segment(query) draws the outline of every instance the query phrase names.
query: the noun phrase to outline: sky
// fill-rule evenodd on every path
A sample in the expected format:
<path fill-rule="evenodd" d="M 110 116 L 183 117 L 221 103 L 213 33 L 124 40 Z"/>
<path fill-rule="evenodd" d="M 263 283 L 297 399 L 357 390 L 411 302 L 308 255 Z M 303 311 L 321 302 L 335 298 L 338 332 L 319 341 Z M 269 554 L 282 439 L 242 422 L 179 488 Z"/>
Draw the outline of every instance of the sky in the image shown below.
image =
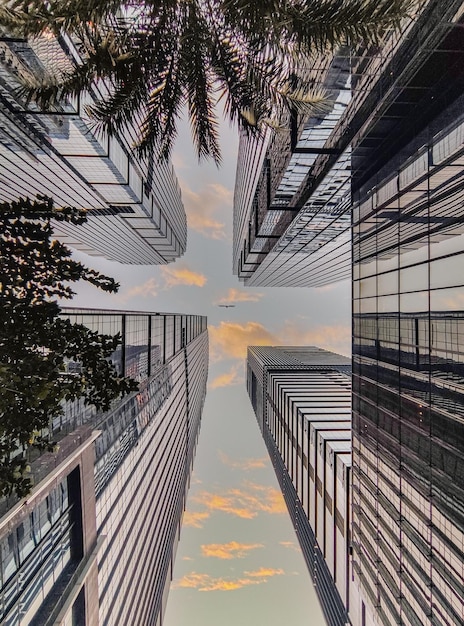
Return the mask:
<path fill-rule="evenodd" d="M 220 168 L 209 162 L 198 163 L 193 151 L 187 124 L 182 124 L 172 160 L 180 183 L 188 222 L 187 253 L 174 263 L 164 266 L 127 266 L 76 253 L 76 258 L 116 279 L 121 284 L 118 294 L 106 294 L 86 285 L 77 287 L 77 295 L 69 305 L 145 311 L 199 314 L 208 316 L 210 352 L 208 388 L 199 440 L 164 626 L 212 626 L 263 625 L 321 626 L 325 624 L 319 605 L 246 391 L 245 382 L 246 345 L 314 345 L 349 356 L 351 352 L 350 283 L 346 281 L 324 288 L 245 288 L 232 273 L 232 209 L 238 138 L 235 130 L 223 124 L 221 131 L 223 162 Z M 218 304 L 235 304 L 235 308 L 221 308 Z"/>

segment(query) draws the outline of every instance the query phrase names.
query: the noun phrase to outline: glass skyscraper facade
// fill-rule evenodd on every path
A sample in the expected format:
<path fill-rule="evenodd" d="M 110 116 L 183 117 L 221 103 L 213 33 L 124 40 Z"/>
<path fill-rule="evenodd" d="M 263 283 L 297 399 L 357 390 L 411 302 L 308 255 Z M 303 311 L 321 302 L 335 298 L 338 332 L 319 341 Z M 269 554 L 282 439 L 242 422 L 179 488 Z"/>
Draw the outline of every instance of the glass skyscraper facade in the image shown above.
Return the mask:
<path fill-rule="evenodd" d="M 350 554 L 351 396 L 351 360 L 344 357 L 315 347 L 283 347 L 249 346 L 247 361 L 247 387 L 251 402 L 278 479 L 306 562 L 314 583 L 325 616 L 330 626 L 343 626 L 347 623 L 351 592 Z"/>
<path fill-rule="evenodd" d="M 384 71 L 366 99 L 376 99 L 365 115 L 365 123 L 352 144 L 353 258 L 353 571 L 363 593 L 358 623 L 449 626 L 464 623 L 464 339 L 464 237 L 463 214 L 464 165 L 464 6 L 462 2 L 423 2 L 421 13 L 388 57 Z"/>
<path fill-rule="evenodd" d="M 28 42 L 3 34 L 0 43 L 0 202 L 12 201 L 24 196 L 34 197 L 38 194 L 52 196 L 57 206 L 73 206 L 87 210 L 88 224 L 77 226 L 61 222 L 55 222 L 55 233 L 65 243 L 88 254 L 102 256 L 115 261 L 134 264 L 163 264 L 171 262 L 185 252 L 187 235 L 186 217 L 176 177 L 170 163 L 156 163 L 153 158 L 142 158 L 132 149 L 137 137 L 132 127 L 109 136 L 102 132 L 94 132 L 85 112 L 85 107 L 96 99 L 106 96 L 104 84 L 100 82 L 91 91 L 60 105 L 55 105 L 43 112 L 17 94 L 22 79 L 32 83 L 52 71 L 72 69 L 74 63 L 79 63 L 81 44 L 63 33 L 58 40 L 42 37 Z"/>
<path fill-rule="evenodd" d="M 326 109 L 306 116 L 296 114 L 288 118 L 287 129 L 274 133 L 269 132 L 260 139 L 241 138 L 239 150 L 234 201 L 234 234 L 233 271 L 246 286 L 285 286 L 318 287 L 349 278 L 351 274 L 351 183 L 358 164 L 353 161 L 352 146 L 356 145 L 358 159 L 361 149 L 373 154 L 378 143 L 374 137 L 360 145 L 360 138 L 374 118 L 380 116 L 385 127 L 376 123 L 376 131 L 383 137 L 386 131 L 385 118 L 394 119 L 402 115 L 401 108 L 415 103 L 417 94 L 410 90 L 404 103 L 400 98 L 395 109 L 386 114 L 377 108 L 387 93 L 401 91 L 404 75 L 399 79 L 398 69 L 405 57 L 413 58 L 428 25 L 458 19 L 453 13 L 459 10 L 459 2 L 438 2 L 427 0 L 416 5 L 416 19 L 406 18 L 399 29 L 384 32 L 381 46 L 362 46 L 338 49 L 334 55 L 325 55 L 315 60 L 312 67 L 306 70 L 310 85 L 324 88 L 330 104 Z"/>
<path fill-rule="evenodd" d="M 234 200 L 234 236 L 233 263 L 234 273 L 248 286 L 320 286 L 350 277 L 350 148 L 346 141 L 344 148 L 333 144 L 334 132 L 344 115 L 351 98 L 351 52 L 341 48 L 335 56 L 321 55 L 307 71 L 308 82 L 325 90 L 331 104 L 312 115 L 294 113 L 289 116 L 287 129 L 273 133 L 269 132 L 260 138 L 242 137 L 240 141 Z"/>
<path fill-rule="evenodd" d="M 318 285 L 318 281 L 300 281 L 301 273 L 291 271 L 293 261 L 278 253 L 283 241 L 279 223 L 290 230 L 304 212 L 302 201 L 318 204 L 319 175 L 345 155 L 350 160 L 346 216 L 352 214 L 353 330 L 353 360 L 352 477 L 348 513 L 349 590 L 346 596 L 336 587 L 353 625 L 451 626 L 464 623 L 464 416 L 463 354 L 461 323 L 464 319 L 464 231 L 462 213 L 464 158 L 464 5 L 461 0 L 420 2 L 415 17 L 405 20 L 399 31 L 386 33 L 381 47 L 356 51 L 351 57 L 350 83 L 351 96 L 298 190 L 292 189 L 287 207 L 297 210 L 284 222 L 277 212 L 268 216 L 260 207 L 280 208 L 262 199 L 277 197 L 272 176 L 272 142 L 268 137 L 257 162 L 261 177 L 238 166 L 236 202 L 242 216 L 236 215 L 235 270 L 247 285 Z M 281 357 L 270 358 L 263 348 L 252 348 L 249 354 L 248 385 L 250 396 L 280 478 L 288 502 L 300 502 L 327 565 L 333 561 L 331 543 L 318 537 L 324 527 L 318 516 L 318 467 L 309 443 L 308 467 L 317 479 L 312 501 L 294 464 L 302 434 L 285 384 L 298 388 L 300 373 L 291 373 L 286 384 L 279 370 Z M 331 282 L 333 265 L 322 257 L 312 256 L 324 280 Z M 325 473 L 325 503 L 332 501 L 329 480 L 336 481 L 337 469 Z M 244 163 L 252 163 L 258 152 L 243 142 Z M 327 449 L 326 434 L 316 433 L 312 439 Z M 312 233 L 302 233 L 302 242 L 311 245 Z M 301 512 L 299 506 L 290 504 L 295 520 Z M 309 380 L 301 386 L 311 390 Z"/>
<path fill-rule="evenodd" d="M 83 406 L 79 401 L 66 404 L 62 415 L 53 422 L 53 433 L 59 444 L 58 452 L 44 454 L 30 464 L 35 486 L 29 496 L 18 502 L 0 502 L 0 539 L 1 561 L 0 621 L 7 626 L 33 624 L 99 625 L 132 624 L 160 625 L 162 621 L 198 435 L 208 372 L 208 343 L 205 317 L 191 315 L 132 313 L 65 309 L 65 316 L 94 330 L 108 334 L 122 333 L 122 344 L 111 358 L 118 371 L 139 380 L 140 390 L 116 402 L 110 411 L 101 413 Z"/>

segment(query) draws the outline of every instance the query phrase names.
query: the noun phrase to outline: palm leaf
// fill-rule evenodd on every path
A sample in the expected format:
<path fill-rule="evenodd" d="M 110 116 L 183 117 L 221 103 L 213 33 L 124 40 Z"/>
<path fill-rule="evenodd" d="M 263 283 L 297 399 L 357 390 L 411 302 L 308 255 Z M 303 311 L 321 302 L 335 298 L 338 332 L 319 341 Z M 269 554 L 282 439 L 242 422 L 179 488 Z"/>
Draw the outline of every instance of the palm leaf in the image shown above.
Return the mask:
<path fill-rule="evenodd" d="M 140 61 L 139 51 L 128 49 L 120 37 L 115 37 L 113 33 L 109 33 L 102 37 L 98 31 L 90 32 L 87 28 L 85 36 L 85 43 L 87 55 L 81 64 L 76 66 L 73 72 L 56 73 L 53 77 L 44 74 L 33 79 L 22 78 L 23 86 L 17 90 L 19 96 L 24 97 L 28 102 L 33 101 L 45 109 L 55 105 L 69 97 L 90 89 L 96 80 L 106 80 L 110 84 L 116 83 L 133 72 Z"/>
<path fill-rule="evenodd" d="M 155 25 L 154 33 L 157 44 L 150 62 L 149 75 L 148 79 L 150 90 L 146 114 L 140 129 L 140 138 L 137 147 L 141 155 L 146 155 L 153 152 L 162 160 L 168 159 L 177 133 L 176 121 L 180 115 L 181 108 L 185 102 L 183 88 L 178 45 L 181 29 L 180 15 L 175 7 L 164 13 Z"/>
<path fill-rule="evenodd" d="M 328 107 L 326 94 L 314 83 L 305 84 L 316 53 L 325 52 L 347 42 L 378 42 L 384 31 L 398 26 L 417 0 L 262 0 L 254 2 L 246 0 L 50 0 L 45 3 L 38 0 L 11 0 L 0 8 L 0 25 L 27 37 L 51 31 L 57 35 L 64 30 L 82 43 L 84 49 L 83 60 L 72 73 L 62 73 L 55 77 L 39 76 L 36 82 L 25 86 L 23 93 L 42 106 L 54 105 L 62 99 L 90 88 L 95 80 L 103 83 L 108 94 L 97 101 L 87 109 L 97 126 L 111 133 L 128 125 L 136 125 L 142 115 L 138 148 L 143 155 L 154 152 L 164 159 L 169 155 L 177 131 L 176 126 L 183 104 L 187 105 L 195 144 L 200 158 L 209 155 L 219 162 L 219 153 L 215 105 L 218 98 L 223 100 L 227 116 L 248 133 L 258 132 L 262 123 L 279 127 L 291 109 L 301 114 Z"/>
<path fill-rule="evenodd" d="M 222 0 L 221 9 L 230 27 L 242 30 L 250 44 L 259 49 L 265 40 L 275 46 L 297 45 L 304 51 L 324 51 L 328 46 L 333 47 L 351 41 L 377 42 L 380 34 L 387 29 L 399 27 L 405 17 L 412 14 L 417 3 L 415 0 L 311 0 L 304 2 L 280 2 L 276 0 L 261 0 L 257 2 L 250 2 L 246 0 Z"/>
<path fill-rule="evenodd" d="M 183 35 L 181 41 L 180 58 L 182 75 L 185 86 L 187 105 L 194 143 L 200 159 L 207 156 L 212 156 L 216 163 L 220 163 L 220 153 L 218 141 L 218 121 L 215 113 L 214 84 L 214 75 L 211 69 L 210 51 L 213 46 L 211 39 L 211 33 L 204 15 L 200 12 L 199 7 L 195 2 L 185 3 Z"/>
<path fill-rule="evenodd" d="M 58 34 L 63 30 L 69 33 L 80 33 L 83 24 L 90 23 L 96 26 L 111 23 L 124 5 L 120 0 L 50 0 L 46 2 L 39 0 L 16 0 L 8 5 L 8 15 L 0 15 L 0 22 L 6 26 L 13 25 L 13 21 L 17 21 L 17 26 L 21 27 L 23 34 L 27 36 L 39 34 L 48 31 Z M 10 19 L 10 24 L 5 21 Z"/>

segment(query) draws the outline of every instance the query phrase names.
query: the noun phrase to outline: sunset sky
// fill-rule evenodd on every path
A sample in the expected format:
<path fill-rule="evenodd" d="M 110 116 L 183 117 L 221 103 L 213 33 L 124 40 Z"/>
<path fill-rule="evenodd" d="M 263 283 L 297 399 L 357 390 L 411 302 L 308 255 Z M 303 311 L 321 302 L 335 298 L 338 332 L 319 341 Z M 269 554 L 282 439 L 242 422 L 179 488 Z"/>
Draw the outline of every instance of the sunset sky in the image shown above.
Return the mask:
<path fill-rule="evenodd" d="M 232 273 L 232 207 L 237 145 L 237 133 L 225 126 L 222 130 L 223 165 L 219 170 L 212 163 L 198 164 L 192 152 L 188 130 L 182 128 L 173 159 L 187 214 L 189 228 L 187 253 L 175 263 L 167 266 L 126 266 L 79 254 L 75 256 L 92 267 L 112 276 L 122 284 L 117 295 L 100 293 L 90 286 L 81 287 L 71 306 L 200 314 L 208 316 L 210 350 L 209 385 L 194 470 L 164 626 L 212 626 L 263 625 L 322 626 L 324 622 L 280 492 L 245 389 L 244 372 L 247 345 L 315 345 L 349 356 L 351 347 L 350 308 L 350 285 L 348 281 L 327 288 L 301 289 L 245 288 Z M 220 308 L 218 304 L 235 304 L 235 308 Z"/>

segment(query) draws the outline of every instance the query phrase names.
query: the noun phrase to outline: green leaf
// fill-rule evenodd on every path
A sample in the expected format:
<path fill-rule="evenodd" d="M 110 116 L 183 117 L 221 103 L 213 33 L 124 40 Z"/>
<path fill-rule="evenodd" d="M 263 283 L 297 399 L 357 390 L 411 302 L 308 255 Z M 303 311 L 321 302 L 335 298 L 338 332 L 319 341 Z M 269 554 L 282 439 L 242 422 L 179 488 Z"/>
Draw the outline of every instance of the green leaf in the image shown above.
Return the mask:
<path fill-rule="evenodd" d="M 115 399 L 137 389 L 135 381 L 120 377 L 108 359 L 120 343 L 122 337 L 100 334 L 60 316 L 61 310 L 57 298 L 71 298 L 73 293 L 68 284 L 84 280 L 104 290 L 112 292 L 117 290 L 117 285 L 112 279 L 97 272 L 72 259 L 70 249 L 53 239 L 52 218 L 81 224 L 87 219 L 80 212 L 68 207 L 55 207 L 52 199 L 43 197 L 35 200 L 26 199 L 0 204 L 0 263 L 2 267 L 0 302 L 0 385 L 5 391 L 0 396 L 0 495 L 25 495 L 32 483 L 24 473 L 27 449 L 34 448 L 45 450 L 53 449 L 50 428 L 53 419 L 61 414 L 63 400 L 80 398 L 102 410 L 107 410 Z M 80 371 L 76 375 L 68 373 L 66 365 L 69 359 L 81 363 Z"/>

